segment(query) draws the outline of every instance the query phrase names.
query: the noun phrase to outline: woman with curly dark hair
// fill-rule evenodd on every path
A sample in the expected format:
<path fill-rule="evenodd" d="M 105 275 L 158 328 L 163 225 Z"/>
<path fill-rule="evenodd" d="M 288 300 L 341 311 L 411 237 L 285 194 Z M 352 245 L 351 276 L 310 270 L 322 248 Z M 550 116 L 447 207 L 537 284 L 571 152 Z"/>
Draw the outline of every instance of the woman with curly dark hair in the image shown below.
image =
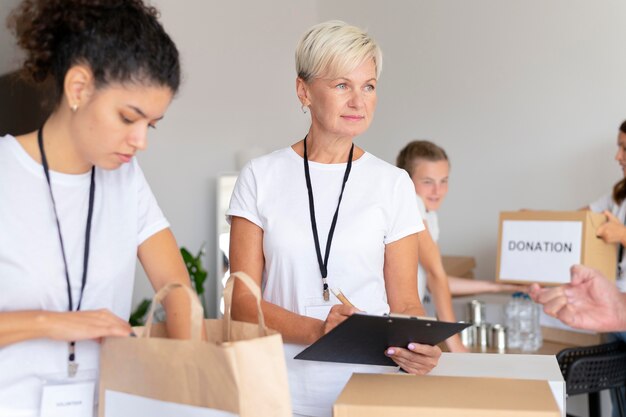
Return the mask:
<path fill-rule="evenodd" d="M 171 282 L 191 285 L 176 242 L 134 156 L 147 147 L 147 131 L 161 120 L 180 84 L 179 55 L 175 45 L 158 21 L 157 11 L 138 0 L 24 0 L 9 18 L 9 25 L 26 54 L 23 73 L 36 82 L 54 82 L 53 111 L 39 130 L 17 137 L 9 135 L 0 138 L 0 370 L 0 415 L 46 415 L 51 381 L 64 387 L 63 402 L 52 401 L 55 407 L 89 403 L 93 398 L 93 383 L 98 367 L 98 339 L 108 336 L 128 336 L 131 332 L 128 322 L 137 256 L 156 290 Z M 167 298 L 168 331 L 172 337 L 188 337 L 188 299 L 180 289 Z"/>

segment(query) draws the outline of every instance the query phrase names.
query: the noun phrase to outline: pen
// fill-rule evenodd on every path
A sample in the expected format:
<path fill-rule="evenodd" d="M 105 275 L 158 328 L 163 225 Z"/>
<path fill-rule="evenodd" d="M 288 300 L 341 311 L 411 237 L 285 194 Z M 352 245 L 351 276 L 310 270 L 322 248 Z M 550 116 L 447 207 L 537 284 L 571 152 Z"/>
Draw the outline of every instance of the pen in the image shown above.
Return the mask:
<path fill-rule="evenodd" d="M 355 308 L 356 308 L 345 296 L 339 288 L 332 288 L 331 290 L 333 293 L 342 304 L 348 306 Z"/>

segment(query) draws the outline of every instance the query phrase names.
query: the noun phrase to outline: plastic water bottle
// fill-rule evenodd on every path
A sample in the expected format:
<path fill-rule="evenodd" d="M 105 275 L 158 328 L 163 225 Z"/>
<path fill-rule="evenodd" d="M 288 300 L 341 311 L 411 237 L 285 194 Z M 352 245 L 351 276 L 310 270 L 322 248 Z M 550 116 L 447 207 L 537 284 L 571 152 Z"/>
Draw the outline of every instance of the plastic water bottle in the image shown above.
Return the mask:
<path fill-rule="evenodd" d="M 535 329 L 534 322 L 535 310 L 534 305 L 530 298 L 527 294 L 522 294 L 519 310 L 519 327 L 520 347 L 523 352 L 532 352 L 534 349 L 534 337 Z"/>
<path fill-rule="evenodd" d="M 542 309 L 542 305 L 532 302 L 534 315 L 533 318 L 533 330 L 534 328 L 533 337 L 533 351 L 537 350 L 542 347 L 543 342 L 542 333 L 540 324 L 540 320 Z"/>
<path fill-rule="evenodd" d="M 505 314 L 507 330 L 507 346 L 510 348 L 519 348 L 521 344 L 519 329 L 519 310 L 521 298 L 520 297 L 522 293 L 513 293 L 512 297 L 505 307 Z"/>
<path fill-rule="evenodd" d="M 521 298 L 522 300 L 519 310 L 519 321 L 520 347 L 523 352 L 533 352 L 537 350 L 541 347 L 543 342 L 540 323 L 541 306 L 533 302 L 527 294 L 523 294 Z"/>

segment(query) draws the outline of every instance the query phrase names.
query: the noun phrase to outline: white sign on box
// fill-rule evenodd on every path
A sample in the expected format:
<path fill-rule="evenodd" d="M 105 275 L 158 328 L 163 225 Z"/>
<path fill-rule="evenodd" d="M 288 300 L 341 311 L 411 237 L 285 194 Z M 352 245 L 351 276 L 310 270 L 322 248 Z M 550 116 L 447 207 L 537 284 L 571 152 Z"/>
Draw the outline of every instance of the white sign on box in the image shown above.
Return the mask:
<path fill-rule="evenodd" d="M 570 267 L 575 264 L 580 263 L 582 250 L 582 222 L 576 221 L 513 221 L 505 220 L 502 224 L 501 255 L 501 262 L 500 279 L 527 281 L 566 283 L 570 281 Z"/>

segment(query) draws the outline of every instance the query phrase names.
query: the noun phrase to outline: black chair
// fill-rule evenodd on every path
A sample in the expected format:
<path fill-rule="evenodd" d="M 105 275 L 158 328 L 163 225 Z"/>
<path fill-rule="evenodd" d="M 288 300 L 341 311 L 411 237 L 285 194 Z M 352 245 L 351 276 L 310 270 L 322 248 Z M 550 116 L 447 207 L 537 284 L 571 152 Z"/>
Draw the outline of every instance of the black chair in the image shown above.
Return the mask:
<path fill-rule="evenodd" d="M 626 417 L 625 410 L 625 405 L 618 390 L 626 385 L 626 344 L 618 341 L 599 345 L 564 349 L 557 354 L 557 359 L 566 384 L 566 391 L 568 396 L 582 394 L 588 394 L 589 417 L 601 417 L 601 410 L 599 392 L 608 389 L 612 390 L 618 399 L 618 407 L 621 417 Z"/>

